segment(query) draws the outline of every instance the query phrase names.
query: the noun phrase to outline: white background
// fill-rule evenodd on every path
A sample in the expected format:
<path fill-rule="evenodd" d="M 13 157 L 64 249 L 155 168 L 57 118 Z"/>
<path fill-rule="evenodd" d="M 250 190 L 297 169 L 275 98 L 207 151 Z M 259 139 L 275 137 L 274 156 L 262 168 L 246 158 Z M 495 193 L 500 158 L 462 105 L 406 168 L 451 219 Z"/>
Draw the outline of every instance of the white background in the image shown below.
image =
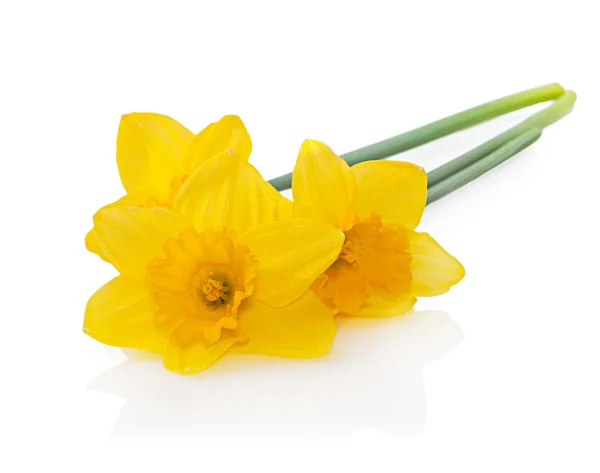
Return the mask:
<path fill-rule="evenodd" d="M 1 471 L 234 471 L 399 471 L 432 472 L 558 471 L 591 472 L 600 470 L 600 346 L 598 194 L 599 161 L 598 142 L 598 17 L 591 1 L 470 1 L 302 2 L 221 1 L 167 2 L 2 1 L 0 8 L 1 297 L 0 464 Z M 291 170 L 302 139 L 320 139 L 340 154 L 503 95 L 555 81 L 578 92 L 575 113 L 550 128 L 533 147 L 472 184 L 428 208 L 421 225 L 462 261 L 468 276 L 446 296 L 420 301 L 414 314 L 387 320 L 354 321 L 341 325 L 333 352 L 322 359 L 302 361 L 230 356 L 197 377 L 181 377 L 164 371 L 157 361 L 126 361 L 120 350 L 102 346 L 80 332 L 87 298 L 115 272 L 86 250 L 82 241 L 96 209 L 122 195 L 115 162 L 115 137 L 121 113 L 150 110 L 171 115 L 195 132 L 226 113 L 241 115 L 254 139 L 252 161 L 268 179 Z M 528 109 L 396 157 L 417 163 L 430 170 L 521 120 L 533 111 Z"/>

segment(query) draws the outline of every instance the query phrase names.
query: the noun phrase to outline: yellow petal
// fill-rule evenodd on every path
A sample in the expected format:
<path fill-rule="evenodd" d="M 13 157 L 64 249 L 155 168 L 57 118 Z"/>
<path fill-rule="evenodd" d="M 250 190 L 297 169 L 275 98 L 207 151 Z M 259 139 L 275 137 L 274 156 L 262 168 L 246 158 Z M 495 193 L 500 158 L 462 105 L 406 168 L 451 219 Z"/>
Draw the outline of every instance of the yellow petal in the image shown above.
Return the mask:
<path fill-rule="evenodd" d="M 160 192 L 168 192 L 170 182 L 176 174 L 183 171 L 183 155 L 194 135 L 175 120 L 167 116 L 153 113 L 132 113 L 123 116 L 120 123 L 117 139 L 117 160 L 119 171 L 124 188 L 129 192 L 144 188 L 153 189 Z"/>
<path fill-rule="evenodd" d="M 391 293 L 381 289 L 369 286 L 367 288 L 367 299 L 361 308 L 351 315 L 362 317 L 387 317 L 403 315 L 411 310 L 416 302 L 416 298 L 411 293 Z"/>
<path fill-rule="evenodd" d="M 220 324 L 216 322 L 209 324 L 205 326 L 204 331 L 204 337 L 206 341 L 209 345 L 213 345 L 220 339 L 221 335 L 221 328 L 222 328 Z"/>
<path fill-rule="evenodd" d="M 126 348 L 133 348 L 162 353 L 166 339 L 155 329 L 154 322 L 155 303 L 146 285 L 123 276 L 118 276 L 99 289 L 90 299 L 87 303 L 84 320 L 84 332 L 104 344 Z"/>
<path fill-rule="evenodd" d="M 301 147 L 293 173 L 292 182 L 292 187 L 294 199 L 294 217 L 305 217 L 319 220 L 345 230 L 351 226 L 351 220 L 355 209 L 357 189 L 356 179 L 346 162 L 340 158 L 325 144 L 315 140 L 305 140 Z"/>
<path fill-rule="evenodd" d="M 268 185 L 254 167 L 239 158 L 231 152 L 225 152 L 196 169 L 183 185 L 176 197 L 172 209 L 191 219 L 198 231 L 222 226 L 240 233 L 257 225 L 274 221 L 274 205 Z"/>
<path fill-rule="evenodd" d="M 312 292 L 308 291 L 302 297 L 291 304 L 281 308 L 275 308 L 261 302 L 253 296 L 241 306 L 238 314 L 239 318 L 239 328 L 248 335 L 249 341 L 244 345 L 237 345 L 232 348 L 232 352 L 252 353 L 289 357 L 313 357 L 322 355 L 328 352 L 335 336 L 335 325 L 331 310 L 325 307 Z"/>
<path fill-rule="evenodd" d="M 275 210 L 275 220 L 277 221 L 290 220 L 294 218 L 293 214 L 294 210 L 293 202 L 290 200 L 282 196 L 277 203 Z"/>
<path fill-rule="evenodd" d="M 95 226 L 85 235 L 85 244 L 87 249 L 91 252 L 97 254 L 101 258 L 106 261 L 108 261 L 108 258 L 103 252 L 98 241 L 95 229 Z"/>
<path fill-rule="evenodd" d="M 270 183 L 266 183 L 268 184 L 266 188 L 269 196 L 274 202 L 278 202 L 280 199 L 285 198 L 280 194 L 281 193 L 274 188 Z"/>
<path fill-rule="evenodd" d="M 412 255 L 411 269 L 412 279 L 411 292 L 416 296 L 433 296 L 445 293 L 454 285 L 458 283 L 465 275 L 465 270 L 458 260 L 451 255 L 445 250 L 427 233 L 410 232 L 409 237 L 410 251 Z"/>
<path fill-rule="evenodd" d="M 240 159 L 247 161 L 251 152 L 252 146 L 250 137 L 242 121 L 238 116 L 232 115 L 226 115 L 217 122 L 210 124 L 194 137 L 186 151 L 184 160 L 187 173 L 192 173 L 199 165 L 229 149 L 233 151 Z"/>
<path fill-rule="evenodd" d="M 220 319 L 219 322 L 222 327 L 228 329 L 236 329 L 238 326 L 238 320 L 233 317 L 227 316 Z"/>
<path fill-rule="evenodd" d="M 95 228 L 99 249 L 115 267 L 122 274 L 145 281 L 147 276 L 147 265 L 154 258 L 163 254 L 163 247 L 170 237 L 177 237 L 182 230 L 191 226 L 185 218 L 166 209 L 158 207 L 151 209 L 144 209 L 136 207 L 111 207 L 99 211 L 94 217 Z"/>
<path fill-rule="evenodd" d="M 149 189 L 141 189 L 127 194 L 116 201 L 101 208 L 101 210 L 112 207 L 123 206 L 138 206 L 143 207 L 145 206 L 152 207 L 155 205 L 147 205 L 159 200 L 156 192 Z M 103 253 L 97 238 L 95 227 L 87 233 L 85 240 L 86 248 L 91 252 L 96 254 L 106 261 L 108 261 L 107 256 Z"/>
<path fill-rule="evenodd" d="M 266 188 L 270 198 L 272 199 L 275 205 L 274 207 L 275 217 L 275 221 L 285 220 L 289 220 L 294 218 L 294 207 L 292 201 L 285 197 L 280 194 L 271 184 L 267 183 L 268 184 Z"/>
<path fill-rule="evenodd" d="M 102 208 L 121 206 L 136 206 L 146 208 L 150 208 L 158 206 L 165 207 L 170 207 L 168 202 L 170 197 L 168 194 L 160 193 L 154 189 L 143 188 L 129 193 L 122 197 L 118 200 Z"/>
<path fill-rule="evenodd" d="M 373 213 L 380 215 L 384 224 L 392 224 L 414 229 L 419 223 L 426 203 L 427 193 L 427 176 L 423 168 L 410 163 L 391 161 L 370 161 L 354 165 L 352 170 L 357 180 L 358 189 L 357 208 L 358 215 L 366 215 Z"/>
<path fill-rule="evenodd" d="M 224 338 L 212 345 L 209 344 L 204 337 L 202 328 L 188 324 L 183 324 L 179 327 L 174 329 L 170 336 L 164 353 L 163 364 L 169 370 L 185 374 L 192 374 L 206 369 L 225 353 L 230 347 L 238 341 L 236 337 Z"/>
<path fill-rule="evenodd" d="M 314 280 L 337 259 L 344 241 L 344 235 L 339 229 L 323 223 L 306 219 L 296 219 L 265 224 L 252 229 L 240 236 L 240 243 L 248 247 L 251 253 L 258 261 L 258 276 L 254 296 L 271 305 L 282 306 L 290 303 L 306 291 Z"/>

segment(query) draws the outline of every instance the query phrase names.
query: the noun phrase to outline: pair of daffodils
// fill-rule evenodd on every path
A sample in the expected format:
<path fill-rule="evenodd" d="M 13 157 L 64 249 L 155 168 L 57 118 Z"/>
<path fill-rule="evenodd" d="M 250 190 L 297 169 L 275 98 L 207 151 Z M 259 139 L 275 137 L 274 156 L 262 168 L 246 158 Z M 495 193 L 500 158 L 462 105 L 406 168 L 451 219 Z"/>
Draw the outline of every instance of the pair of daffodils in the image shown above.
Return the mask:
<path fill-rule="evenodd" d="M 322 142 L 307 140 L 302 144 L 293 174 L 293 203 L 279 194 L 248 161 L 251 150 L 251 140 L 240 118 L 228 115 L 195 135 L 174 120 L 161 114 L 133 114 L 122 117 L 117 138 L 117 164 L 127 195 L 95 213 L 93 228 L 86 237 L 86 247 L 113 265 L 121 273 L 91 296 L 85 311 L 84 332 L 107 345 L 151 351 L 162 355 L 165 368 L 184 374 L 206 369 L 227 351 L 293 357 L 314 357 L 328 352 L 335 335 L 334 315 L 383 317 L 403 314 L 412 308 L 418 297 L 442 294 L 464 277 L 463 266 L 426 233 L 415 232 L 426 203 L 427 177 L 423 169 L 412 164 L 392 161 L 365 162 L 351 167 Z"/>

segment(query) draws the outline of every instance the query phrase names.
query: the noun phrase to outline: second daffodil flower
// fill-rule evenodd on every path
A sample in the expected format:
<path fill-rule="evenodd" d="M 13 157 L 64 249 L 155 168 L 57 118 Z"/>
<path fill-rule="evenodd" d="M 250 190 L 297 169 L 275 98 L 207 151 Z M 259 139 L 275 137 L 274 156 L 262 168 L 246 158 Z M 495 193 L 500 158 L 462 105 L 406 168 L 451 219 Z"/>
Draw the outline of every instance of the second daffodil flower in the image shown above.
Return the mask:
<path fill-rule="evenodd" d="M 292 185 L 294 201 L 294 217 L 309 218 L 333 225 L 345 233 L 345 241 L 337 259 L 311 286 L 326 304 L 342 313 L 350 315 L 376 317 L 399 315 L 410 310 L 418 297 L 439 295 L 447 291 L 464 277 L 464 267 L 428 234 L 414 231 L 420 221 L 427 199 L 427 178 L 424 169 L 410 163 L 390 161 L 378 161 L 364 162 L 350 167 L 326 145 L 318 141 L 307 140 L 302 145 L 293 174 Z"/>
<path fill-rule="evenodd" d="M 165 115 L 153 113 L 131 113 L 122 116 L 117 135 L 117 162 L 119 174 L 127 195 L 104 207 L 131 206 L 146 208 L 160 207 L 171 208 L 179 191 L 190 175 L 202 164 L 227 150 L 232 150 L 241 160 L 248 161 L 252 147 L 251 139 L 241 119 L 234 115 L 225 115 L 218 121 L 210 124 L 195 135 L 177 121 Z M 267 186 L 267 191 L 271 199 L 277 203 L 275 210 L 281 218 L 291 217 L 291 202 L 280 195 L 272 186 Z M 94 227 L 87 235 L 85 240 L 87 249 L 107 260 L 97 241 L 96 229 Z"/>
<path fill-rule="evenodd" d="M 92 296 L 86 307 L 84 332 L 103 343 L 121 347 L 147 350 L 162 354 L 165 367 L 176 372 L 190 373 L 205 369 L 228 350 L 294 357 L 318 356 L 328 351 L 336 331 L 331 312 L 309 289 L 311 283 L 337 259 L 344 237 L 340 230 L 320 222 L 307 219 L 276 221 L 271 189 L 253 167 L 229 151 L 199 166 L 185 182 L 175 197 L 172 208 L 110 207 L 99 211 L 94 218 L 97 243 L 101 251 L 120 273 Z"/>

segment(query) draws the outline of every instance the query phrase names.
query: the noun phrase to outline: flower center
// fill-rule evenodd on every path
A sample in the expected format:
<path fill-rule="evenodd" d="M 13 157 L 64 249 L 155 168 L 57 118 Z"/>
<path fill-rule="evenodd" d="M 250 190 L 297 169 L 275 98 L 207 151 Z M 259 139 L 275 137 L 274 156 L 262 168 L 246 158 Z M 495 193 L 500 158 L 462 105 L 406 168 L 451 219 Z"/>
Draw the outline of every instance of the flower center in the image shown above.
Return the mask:
<path fill-rule="evenodd" d="M 382 224 L 379 216 L 372 215 L 358 220 L 344 233 L 346 240 L 342 247 L 338 258 L 313 284 L 313 290 L 328 304 L 345 313 L 355 313 L 364 305 L 369 296 L 369 287 L 377 288 L 389 293 L 401 293 L 409 288 L 412 281 L 410 268 L 411 260 L 406 229 Z"/>
<path fill-rule="evenodd" d="M 193 298 L 217 320 L 222 317 L 227 315 L 234 316 L 236 310 L 234 297 L 236 290 L 234 279 L 235 279 L 230 270 L 209 271 L 204 268 L 200 268 L 192 278 L 189 288 Z"/>
<path fill-rule="evenodd" d="M 157 258 L 149 264 L 150 282 L 157 305 L 155 320 L 157 326 L 167 334 L 173 334 L 175 329 L 183 338 L 182 343 L 198 342 L 198 335 L 211 346 L 224 338 L 231 337 L 238 325 L 238 310 L 243 300 L 252 294 L 256 275 L 257 262 L 246 247 L 238 244 L 236 234 L 226 230 L 209 230 L 199 233 L 190 228 L 182 232 L 177 239 L 170 239 L 164 246 L 165 256 Z M 235 336 L 239 338 L 239 329 Z"/>
<path fill-rule="evenodd" d="M 211 278 L 209 278 L 202 286 L 202 290 L 208 303 L 213 304 L 218 303 L 223 304 L 227 302 L 228 295 L 227 282 L 222 283 Z"/>

